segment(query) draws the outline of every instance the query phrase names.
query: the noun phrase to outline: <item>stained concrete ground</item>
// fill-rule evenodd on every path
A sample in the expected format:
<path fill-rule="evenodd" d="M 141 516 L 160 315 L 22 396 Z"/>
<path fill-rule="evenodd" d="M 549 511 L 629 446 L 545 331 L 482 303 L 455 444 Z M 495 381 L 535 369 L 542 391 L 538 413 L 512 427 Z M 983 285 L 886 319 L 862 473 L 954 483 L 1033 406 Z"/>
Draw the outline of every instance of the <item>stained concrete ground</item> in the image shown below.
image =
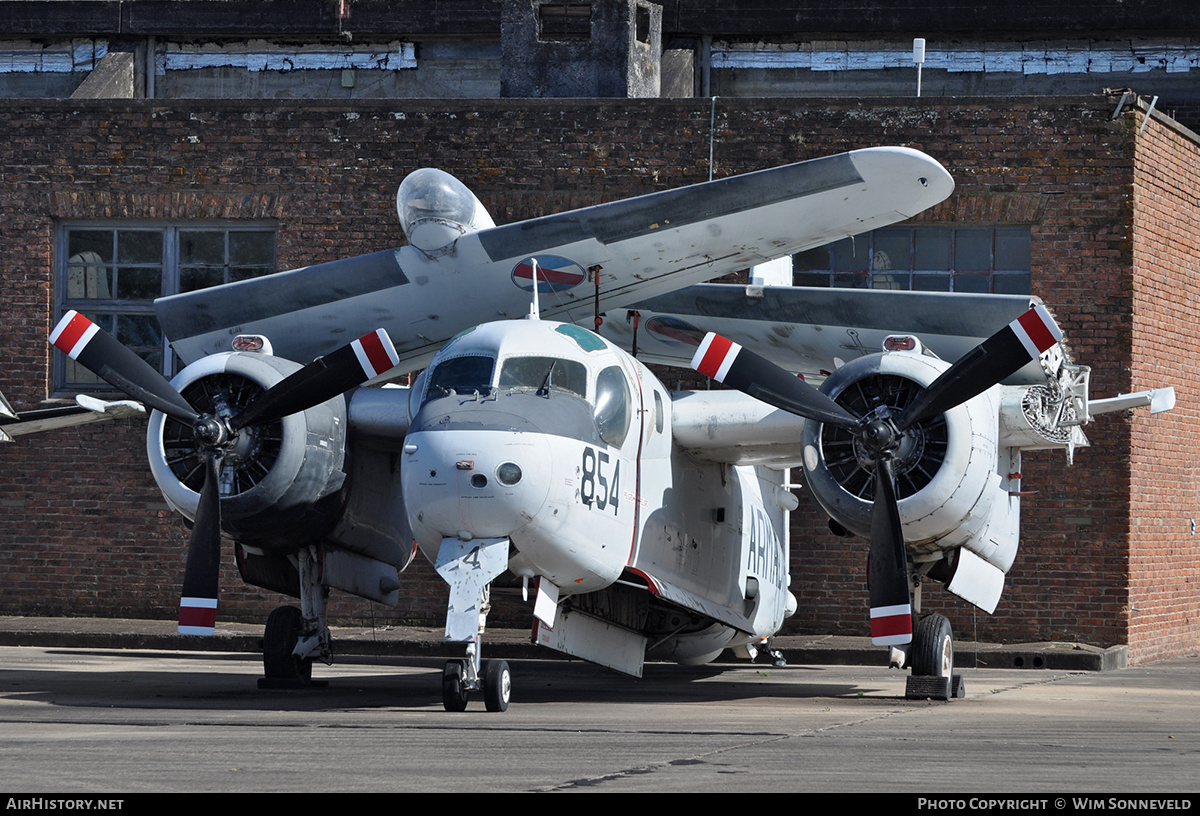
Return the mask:
<path fill-rule="evenodd" d="M 212 638 L 179 635 L 174 621 L 160 620 L 0 616 L 0 646 L 75 647 L 201 651 L 262 652 L 262 624 L 221 623 Z M 1105 671 L 1126 667 L 1127 649 L 1123 646 L 1104 648 L 1069 642 L 994 644 L 955 640 L 956 668 L 1043 669 L 1078 671 Z M 335 655 L 378 655 L 396 657 L 457 657 L 463 655 L 462 645 L 444 642 L 441 628 L 387 626 L 383 627 L 336 627 L 331 630 Z M 825 635 L 790 635 L 774 638 L 773 648 L 781 652 L 789 664 L 886 666 L 887 650 L 871 645 L 869 638 Z M 485 633 L 487 655 L 511 659 L 548 659 L 556 654 L 531 642 L 528 630 L 492 629 Z"/>

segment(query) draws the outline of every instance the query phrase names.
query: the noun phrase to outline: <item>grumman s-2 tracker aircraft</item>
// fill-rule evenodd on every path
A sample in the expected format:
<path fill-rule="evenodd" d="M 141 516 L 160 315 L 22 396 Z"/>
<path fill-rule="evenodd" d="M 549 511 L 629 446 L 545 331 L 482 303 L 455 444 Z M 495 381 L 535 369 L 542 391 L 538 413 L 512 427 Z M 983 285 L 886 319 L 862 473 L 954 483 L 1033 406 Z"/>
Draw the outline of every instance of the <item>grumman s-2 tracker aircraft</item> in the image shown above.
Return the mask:
<path fill-rule="evenodd" d="M 50 337 L 53 344 L 136 402 L 86 404 L 93 412 L 151 410 L 147 447 L 152 473 L 169 503 L 193 523 L 179 616 L 181 632 L 211 635 L 215 626 L 221 535 L 231 538 L 243 581 L 300 598 L 272 613 L 266 624 L 264 667 L 269 682 L 306 682 L 314 660 L 332 659 L 324 605 L 331 587 L 394 606 L 403 572 L 419 548 L 450 586 L 445 639 L 464 644 L 465 658 L 448 661 L 441 680 L 445 709 L 460 711 L 481 690 L 488 710 L 505 710 L 512 690 L 508 663 L 483 659 L 482 636 L 493 584 L 500 577 L 532 598 L 535 642 L 637 676 L 647 658 L 704 664 L 729 648 L 751 658 L 798 607 L 789 589 L 788 513 L 798 505 L 786 475 L 796 466 L 836 531 L 869 541 L 870 631 L 922 695 L 953 697 L 953 637 L 946 617 L 920 614 L 921 582 L 933 579 L 987 612 L 995 608 L 1017 550 L 1021 450 L 1085 445 L 1079 426 L 1094 414 L 1141 404 L 1170 405 L 1169 389 L 1089 402 L 1086 369 L 1069 362 L 1048 309 L 1023 297 L 696 284 L 902 220 L 947 198 L 954 183 L 938 162 L 912 149 L 884 146 L 497 227 L 465 185 L 437 169 L 417 170 L 402 182 L 396 199 L 407 246 L 158 300 L 157 315 L 176 353 L 189 365 L 170 382 L 80 313 L 66 313 Z M 690 365 L 730 389 L 672 392 L 642 362 Z M 32 413 L 3 425 L 10 434 L 68 420 Z M 412 387 L 359 387 L 423 368 Z M 819 390 L 794 373 L 824 380 Z"/>

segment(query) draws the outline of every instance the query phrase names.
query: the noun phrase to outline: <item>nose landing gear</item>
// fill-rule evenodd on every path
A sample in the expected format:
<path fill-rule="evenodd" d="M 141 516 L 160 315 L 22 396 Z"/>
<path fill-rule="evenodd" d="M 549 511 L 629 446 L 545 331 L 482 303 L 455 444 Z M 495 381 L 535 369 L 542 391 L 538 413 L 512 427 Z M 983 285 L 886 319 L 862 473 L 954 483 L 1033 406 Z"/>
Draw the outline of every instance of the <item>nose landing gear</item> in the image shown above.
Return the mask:
<path fill-rule="evenodd" d="M 439 549 L 434 567 L 450 586 L 445 641 L 466 643 L 467 658 L 448 661 L 443 671 L 441 688 L 444 708 L 448 711 L 459 712 L 465 710 L 470 692 L 483 690 L 486 710 L 496 712 L 506 711 L 511 697 L 511 672 L 505 660 L 482 661 L 481 656 L 482 638 L 490 605 L 490 582 L 508 567 L 509 539 L 478 539 L 467 541 L 455 538 L 445 538 Z"/>

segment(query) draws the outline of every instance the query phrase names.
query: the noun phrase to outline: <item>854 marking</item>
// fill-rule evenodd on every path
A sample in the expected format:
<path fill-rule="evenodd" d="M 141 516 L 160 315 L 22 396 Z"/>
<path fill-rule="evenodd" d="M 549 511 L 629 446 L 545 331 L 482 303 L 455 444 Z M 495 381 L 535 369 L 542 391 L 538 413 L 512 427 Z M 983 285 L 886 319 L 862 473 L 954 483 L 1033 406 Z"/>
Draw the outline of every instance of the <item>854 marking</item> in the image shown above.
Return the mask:
<path fill-rule="evenodd" d="M 601 511 L 612 508 L 614 515 L 618 515 L 619 483 L 619 459 L 610 465 L 610 458 L 607 452 L 585 447 L 582 453 L 580 499 L 583 503 Z"/>

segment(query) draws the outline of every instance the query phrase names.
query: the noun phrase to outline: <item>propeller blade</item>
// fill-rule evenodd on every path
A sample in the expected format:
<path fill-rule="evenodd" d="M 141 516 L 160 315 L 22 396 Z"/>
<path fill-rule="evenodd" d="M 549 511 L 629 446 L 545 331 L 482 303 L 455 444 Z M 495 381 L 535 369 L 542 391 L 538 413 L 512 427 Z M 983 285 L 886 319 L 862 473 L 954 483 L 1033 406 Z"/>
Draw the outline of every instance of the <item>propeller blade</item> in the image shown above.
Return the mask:
<path fill-rule="evenodd" d="M 1005 379 L 1060 341 L 1064 336 L 1047 309 L 1039 304 L 988 338 L 944 372 L 909 405 L 897 428 L 902 432 L 913 425 L 959 405 Z"/>
<path fill-rule="evenodd" d="M 190 425 L 199 419 L 198 413 L 185 401 L 160 372 L 89 319 L 73 310 L 66 313 L 49 336 L 50 343 L 89 370 L 121 390 L 130 397 Z"/>
<path fill-rule="evenodd" d="M 315 361 L 285 378 L 259 397 L 240 415 L 233 419 L 230 426 L 235 430 L 257 423 L 267 423 L 291 414 L 300 412 L 326 401 L 391 369 L 399 363 L 399 357 L 385 329 L 377 329 Z"/>
<path fill-rule="evenodd" d="M 220 538 L 219 459 L 215 454 L 209 453 L 205 456 L 206 474 L 192 531 L 185 571 L 179 614 L 178 631 L 182 634 L 208 636 L 214 635 L 218 593 L 220 558 Z"/>
<path fill-rule="evenodd" d="M 772 362 L 715 333 L 708 332 L 690 362 L 694 370 L 771 405 L 807 419 L 842 426 L 855 426 L 859 422 L 855 417 L 830 398 L 799 378 Z"/>
<path fill-rule="evenodd" d="M 876 645 L 901 645 L 912 642 L 912 613 L 907 558 L 893 477 L 892 460 L 890 455 L 881 455 L 876 459 L 874 500 L 873 504 L 868 573 L 872 643 Z"/>

